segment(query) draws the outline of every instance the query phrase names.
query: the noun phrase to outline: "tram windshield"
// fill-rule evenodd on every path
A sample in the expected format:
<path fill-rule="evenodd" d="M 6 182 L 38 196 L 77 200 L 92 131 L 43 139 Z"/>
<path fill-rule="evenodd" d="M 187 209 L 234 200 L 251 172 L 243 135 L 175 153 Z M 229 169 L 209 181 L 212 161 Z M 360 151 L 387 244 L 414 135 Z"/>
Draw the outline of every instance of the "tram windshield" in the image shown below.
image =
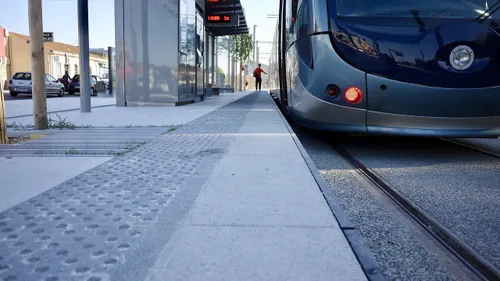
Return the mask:
<path fill-rule="evenodd" d="M 461 18 L 474 19 L 482 16 L 491 19 L 500 19 L 500 13 L 498 8 L 500 5 L 500 0 L 407 0 L 336 0 L 337 4 L 337 15 L 344 17 L 384 17 L 388 16 L 409 17 L 413 17 L 412 10 L 417 11 L 419 16 L 423 18 L 427 17 L 446 18 Z"/>

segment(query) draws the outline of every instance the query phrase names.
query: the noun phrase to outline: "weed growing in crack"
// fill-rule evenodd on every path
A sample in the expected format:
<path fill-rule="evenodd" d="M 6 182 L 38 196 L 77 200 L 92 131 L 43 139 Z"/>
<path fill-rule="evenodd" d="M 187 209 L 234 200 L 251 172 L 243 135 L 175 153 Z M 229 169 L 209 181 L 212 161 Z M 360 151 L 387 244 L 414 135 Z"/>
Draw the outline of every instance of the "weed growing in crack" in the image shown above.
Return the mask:
<path fill-rule="evenodd" d="M 62 119 L 59 115 L 56 114 L 56 115 L 58 119 L 57 121 L 50 118 L 49 119 L 48 127 L 50 128 L 65 129 L 71 129 L 73 130 L 78 127 L 73 123 L 65 120 L 68 118 L 66 118 Z"/>

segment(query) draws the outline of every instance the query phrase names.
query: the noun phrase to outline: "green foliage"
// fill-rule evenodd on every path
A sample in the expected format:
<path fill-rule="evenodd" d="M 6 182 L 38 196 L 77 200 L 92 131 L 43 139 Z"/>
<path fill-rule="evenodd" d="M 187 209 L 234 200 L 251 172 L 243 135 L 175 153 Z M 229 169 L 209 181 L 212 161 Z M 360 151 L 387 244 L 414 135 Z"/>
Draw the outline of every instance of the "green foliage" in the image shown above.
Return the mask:
<path fill-rule="evenodd" d="M 219 55 L 221 55 L 225 53 L 227 54 L 227 52 L 230 48 L 231 44 L 231 39 L 229 36 L 225 36 L 223 37 L 219 37 L 217 43 L 217 47 Z"/>
<path fill-rule="evenodd" d="M 239 34 L 234 36 L 233 36 L 235 43 L 235 49 L 237 60 L 242 64 L 247 63 L 253 50 L 253 47 L 252 36 L 248 34 Z"/>
<path fill-rule="evenodd" d="M 219 55 L 226 53 L 230 50 L 234 41 L 235 54 L 238 61 L 243 64 L 248 61 L 253 50 L 253 40 L 251 34 L 238 34 L 238 35 L 219 37 L 217 42 L 218 46 L 218 51 Z"/>

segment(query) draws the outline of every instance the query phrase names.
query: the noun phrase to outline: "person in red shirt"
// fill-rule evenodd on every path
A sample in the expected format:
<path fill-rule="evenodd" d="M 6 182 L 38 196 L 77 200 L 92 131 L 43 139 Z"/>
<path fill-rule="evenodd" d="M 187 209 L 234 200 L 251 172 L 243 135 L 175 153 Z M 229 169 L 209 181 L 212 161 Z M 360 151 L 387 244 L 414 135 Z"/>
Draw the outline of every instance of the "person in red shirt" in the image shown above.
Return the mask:
<path fill-rule="evenodd" d="M 261 64 L 258 64 L 258 66 L 254 71 L 253 73 L 255 78 L 256 78 L 256 82 L 255 87 L 256 85 L 256 91 L 259 90 L 260 92 L 261 88 L 262 80 L 261 73 L 263 73 L 267 75 L 268 74 L 261 69 Z"/>

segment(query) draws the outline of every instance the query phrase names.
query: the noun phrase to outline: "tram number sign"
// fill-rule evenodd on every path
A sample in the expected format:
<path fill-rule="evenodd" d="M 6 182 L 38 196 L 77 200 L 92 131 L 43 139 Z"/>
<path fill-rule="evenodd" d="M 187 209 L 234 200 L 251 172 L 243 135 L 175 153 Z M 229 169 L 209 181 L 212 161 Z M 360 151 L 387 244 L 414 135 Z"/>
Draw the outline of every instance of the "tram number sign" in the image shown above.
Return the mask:
<path fill-rule="evenodd" d="M 220 14 L 216 15 L 212 14 L 208 14 L 206 18 L 206 25 L 209 26 L 238 26 L 239 24 L 239 19 L 238 14 Z"/>

